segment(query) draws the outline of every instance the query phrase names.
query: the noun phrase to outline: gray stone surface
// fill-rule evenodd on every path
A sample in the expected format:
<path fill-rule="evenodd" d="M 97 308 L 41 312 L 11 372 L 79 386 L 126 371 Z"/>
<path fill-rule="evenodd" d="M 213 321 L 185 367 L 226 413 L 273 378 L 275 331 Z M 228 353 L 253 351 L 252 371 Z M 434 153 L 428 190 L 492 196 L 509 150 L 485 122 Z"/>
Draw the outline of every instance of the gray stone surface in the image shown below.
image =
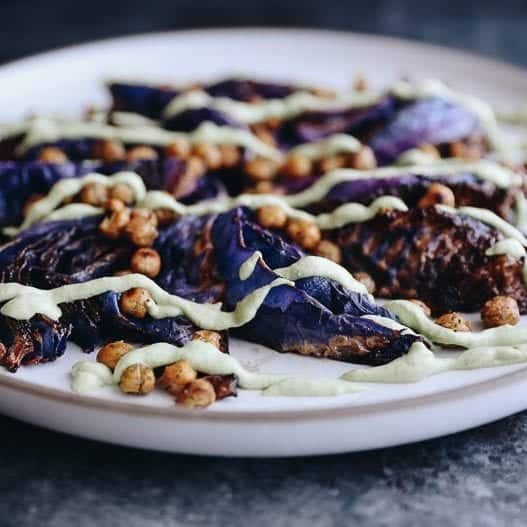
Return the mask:
<path fill-rule="evenodd" d="M 357 525 L 397 527 L 522 526 L 527 524 L 527 412 L 475 430 L 434 441 L 369 453 L 288 460 L 238 460 L 177 456 L 113 447 L 52 433 L 0 417 L 2 436 L 0 455 L 0 527 L 65 526 L 251 526 L 344 526 Z M 125 3 L 99 0 L 84 2 L 58 1 L 0 0 L 0 62 L 61 45 L 120 34 L 185 27 L 239 25 L 282 25 L 323 27 L 385 33 L 475 50 L 520 64 L 527 64 L 526 3 L 522 0 L 445 2 L 441 0 L 371 0 L 362 3 L 337 0 L 271 0 L 255 3 L 248 0 L 230 2 L 178 0 L 129 0 Z"/>
<path fill-rule="evenodd" d="M 2 418 L 2 448 L 0 454 L 0 525 L 7 527 L 44 526 L 160 526 L 238 526 L 263 527 L 346 526 L 357 525 L 399 527 L 427 526 L 460 527 L 525 526 L 527 506 L 527 415 L 523 414 L 471 431 L 438 440 L 367 453 L 298 459 L 240 460 L 170 455 L 115 447 L 59 435 Z"/>

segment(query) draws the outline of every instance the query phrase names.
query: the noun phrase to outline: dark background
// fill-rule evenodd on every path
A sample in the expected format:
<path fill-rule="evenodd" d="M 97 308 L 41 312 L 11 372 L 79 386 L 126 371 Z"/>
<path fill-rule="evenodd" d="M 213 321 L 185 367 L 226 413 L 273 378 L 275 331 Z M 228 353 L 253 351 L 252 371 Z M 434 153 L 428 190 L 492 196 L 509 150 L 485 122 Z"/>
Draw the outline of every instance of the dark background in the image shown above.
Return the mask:
<path fill-rule="evenodd" d="M 527 2 L 523 0 L 457 0 L 372 0 L 359 2 L 350 0 L 229 0 L 130 0 L 119 2 L 112 0 L 0 0 L 0 62 L 55 47 L 123 34 L 185 28 L 224 26 L 304 26 L 379 33 L 416 39 L 470 49 L 522 64 L 527 64 Z"/>
<path fill-rule="evenodd" d="M 287 460 L 239 460 L 169 455 L 109 446 L 52 433 L 0 417 L 0 527 L 67 526 L 242 526 L 341 526 L 362 525 L 400 527 L 526 526 L 527 519 L 527 413 L 479 429 L 443 439 L 369 453 Z M 148 1 L 48 1 L 0 0 L 0 62 L 72 43 L 136 32 L 212 26 L 305 26 L 382 33 L 470 49 L 523 65 L 527 64 L 527 2 L 518 1 L 463 1 L 371 0 L 363 3 L 329 0 L 202 2 L 194 0 Z"/>

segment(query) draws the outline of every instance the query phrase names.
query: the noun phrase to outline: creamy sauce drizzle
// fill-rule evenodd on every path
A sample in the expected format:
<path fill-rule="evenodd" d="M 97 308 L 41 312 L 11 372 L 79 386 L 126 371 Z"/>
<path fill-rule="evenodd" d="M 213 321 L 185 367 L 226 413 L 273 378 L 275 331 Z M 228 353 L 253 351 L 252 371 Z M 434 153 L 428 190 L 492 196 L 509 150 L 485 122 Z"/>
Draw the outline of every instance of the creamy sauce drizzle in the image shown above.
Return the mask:
<path fill-rule="evenodd" d="M 527 345 L 512 346 L 480 347 L 470 349 L 462 353 L 457 358 L 439 358 L 433 352 L 420 342 L 415 342 L 411 347 L 408 353 L 385 365 L 364 369 L 355 369 L 344 374 L 341 378 L 347 381 L 374 383 L 411 383 L 418 382 L 428 377 L 444 372 L 458 370 L 469 370 L 523 363 L 527 362 Z"/>
<path fill-rule="evenodd" d="M 358 152 L 362 147 L 362 143 L 353 136 L 346 134 L 334 134 L 325 139 L 318 141 L 301 145 L 289 150 L 288 155 L 290 156 L 297 155 L 308 158 L 313 161 L 326 157 L 342 153 L 351 153 Z"/>
<path fill-rule="evenodd" d="M 165 343 L 158 343 L 134 350 L 125 355 L 118 363 L 113 374 L 109 368 L 103 364 L 85 361 L 75 364 L 72 370 L 72 388 L 79 393 L 87 393 L 107 385 L 118 384 L 125 369 L 133 364 L 140 364 L 154 368 L 165 366 L 180 360 L 187 360 L 195 370 L 208 374 L 222 375 L 233 374 L 237 376 L 241 388 L 252 390 L 267 390 L 263 393 L 267 395 L 294 396 L 330 396 L 361 391 L 362 388 L 340 379 L 320 379 L 316 380 L 292 377 L 284 375 L 258 373 L 249 371 L 241 365 L 239 361 L 232 356 L 221 352 L 210 344 L 196 340 L 179 347 Z"/>
<path fill-rule="evenodd" d="M 22 224 L 17 228 L 4 228 L 4 233 L 11 236 L 42 220 L 68 219 L 101 213 L 103 210 L 81 204 L 72 204 L 62 208 L 62 214 L 58 216 L 54 211 L 66 200 L 75 196 L 88 184 L 96 183 L 110 188 L 119 184 L 126 184 L 131 188 L 136 202 L 143 200 L 146 195 L 146 188 L 142 179 L 138 174 L 131 172 L 119 172 L 111 176 L 107 176 L 96 173 L 88 174 L 79 178 L 69 178 L 58 181 L 46 196 L 33 204 Z"/>
<path fill-rule="evenodd" d="M 203 91 L 194 90 L 178 95 L 165 107 L 164 116 L 171 117 L 189 109 L 206 108 L 214 109 L 230 116 L 240 123 L 252 124 L 273 118 L 284 119 L 291 119 L 305 112 L 314 111 L 328 111 L 369 106 L 379 101 L 385 95 L 369 91 L 351 91 L 338 93 L 334 98 L 319 96 L 301 90 L 281 99 L 264 100 L 253 103 L 244 102 L 224 97 L 214 97 Z M 515 148 L 499 127 L 495 112 L 489 104 L 480 98 L 454 91 L 437 79 L 426 79 L 419 82 L 397 81 L 388 92 L 401 99 L 416 100 L 432 97 L 439 97 L 465 108 L 476 116 L 485 132 L 494 150 L 501 152 L 509 152 Z M 515 121 L 523 121 L 523 114 L 520 108 L 515 114 Z"/>
<path fill-rule="evenodd" d="M 184 315 L 199 327 L 218 331 L 241 326 L 253 319 L 257 311 L 272 288 L 282 285 L 294 285 L 291 281 L 281 278 L 257 289 L 240 301 L 233 312 L 221 311 L 221 304 L 206 304 L 196 303 L 165 291 L 153 281 L 144 275 L 138 274 L 130 274 L 125 276 L 100 278 L 81 283 L 71 284 L 48 290 L 44 290 L 15 283 L 0 283 L 0 302 L 6 302 L 0 309 L 0 314 L 19 320 L 28 320 L 37 314 L 45 315 L 53 320 L 59 320 L 62 314 L 59 304 L 72 302 L 90 298 L 109 291 L 121 293 L 133 288 L 138 287 L 146 289 L 153 298 L 148 305 L 148 313 L 154 318 L 163 318 Z"/>
<path fill-rule="evenodd" d="M 69 121 L 49 117 L 39 116 L 27 121 L 20 129 L 27 133 L 19 147 L 19 154 L 34 146 L 63 139 L 112 139 L 121 141 L 128 144 L 147 144 L 163 146 L 171 143 L 178 139 L 183 138 L 193 143 L 231 144 L 246 148 L 258 155 L 279 161 L 283 158 L 280 151 L 264 143 L 249 131 L 227 126 L 218 126 L 211 122 L 204 122 L 192 132 L 175 132 L 147 124 L 135 124 L 131 126 L 115 126 L 95 121 Z"/>
<path fill-rule="evenodd" d="M 438 344 L 449 346 L 459 346 L 465 348 L 496 346 L 511 346 L 527 343 L 527 328 L 515 326 L 506 325 L 477 332 L 457 332 L 439 325 L 428 318 L 420 307 L 408 300 L 395 300 L 384 303 L 385 307 L 397 316 L 401 323 Z"/>

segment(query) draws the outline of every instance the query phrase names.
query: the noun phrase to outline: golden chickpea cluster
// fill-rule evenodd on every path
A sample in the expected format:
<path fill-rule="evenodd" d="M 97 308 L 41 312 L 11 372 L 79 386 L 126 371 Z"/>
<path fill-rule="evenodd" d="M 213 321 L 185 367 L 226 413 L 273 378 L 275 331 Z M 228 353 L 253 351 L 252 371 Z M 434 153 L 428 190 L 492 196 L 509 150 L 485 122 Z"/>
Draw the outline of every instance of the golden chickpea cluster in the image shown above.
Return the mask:
<path fill-rule="evenodd" d="M 455 196 L 452 190 L 447 186 L 440 183 L 434 182 L 428 188 L 425 194 L 419 199 L 417 206 L 420 208 L 427 208 L 436 205 L 445 205 L 451 207 L 455 207 Z"/>
<path fill-rule="evenodd" d="M 111 239 L 117 239 L 123 237 L 128 239 L 135 245 L 139 247 L 150 247 L 158 237 L 159 233 L 157 229 L 158 223 L 157 215 L 152 211 L 145 209 L 134 209 L 122 208 L 111 212 L 110 215 L 104 218 L 99 227 L 100 232 L 105 236 Z"/>
<path fill-rule="evenodd" d="M 205 377 L 199 378 L 198 373 L 187 360 L 180 360 L 165 367 L 157 380 L 154 371 L 151 367 L 141 364 L 133 364 L 124 369 L 120 378 L 119 387 L 124 393 L 136 395 L 145 395 L 153 391 L 156 384 L 175 397 L 177 403 L 190 408 L 204 408 L 226 395 L 224 388 L 215 385 Z M 121 359 L 134 349 L 132 345 L 121 340 L 106 344 L 99 351 L 96 358 L 97 362 L 104 364 L 113 371 Z M 213 344 L 219 348 L 221 341 L 221 335 L 215 331 L 201 330 L 195 333 L 193 338 Z M 216 393 L 217 388 L 220 392 Z"/>
<path fill-rule="evenodd" d="M 221 168 L 231 168 L 237 165 L 241 162 L 241 150 L 235 145 L 215 145 L 211 143 L 201 143 L 191 144 L 189 141 L 182 137 L 169 144 L 164 148 L 164 152 L 167 157 L 173 157 L 187 161 L 187 167 L 196 177 L 200 177 L 208 170 L 217 170 Z"/>

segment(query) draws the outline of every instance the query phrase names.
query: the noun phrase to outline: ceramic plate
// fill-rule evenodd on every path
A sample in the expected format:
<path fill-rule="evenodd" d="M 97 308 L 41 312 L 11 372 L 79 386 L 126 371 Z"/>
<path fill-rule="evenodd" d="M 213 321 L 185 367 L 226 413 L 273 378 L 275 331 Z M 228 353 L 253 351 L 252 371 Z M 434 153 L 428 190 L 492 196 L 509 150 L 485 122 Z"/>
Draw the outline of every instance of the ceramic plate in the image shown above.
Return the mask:
<path fill-rule="evenodd" d="M 317 398 L 277 398 L 243 390 L 237 399 L 226 400 L 200 412 L 175 407 L 169 395 L 158 393 L 137 399 L 107 388 L 89 397 L 70 392 L 69 367 L 83 356 L 74 346 L 56 363 L 23 368 L 15 375 L 0 370 L 0 412 L 54 430 L 124 445 L 186 453 L 241 456 L 280 456 L 334 453 L 376 448 L 435 437 L 483 424 L 527 408 L 527 365 L 442 374 L 412 385 L 376 385 L 359 394 Z M 1 121 L 19 118 L 33 110 L 74 114 L 89 104 L 108 102 L 101 83 L 111 78 L 124 78 L 184 82 L 235 74 L 346 87 L 356 73 L 364 73 L 379 88 L 404 74 L 416 77 L 439 77 L 453 86 L 493 100 L 520 101 L 527 91 L 527 73 L 511 66 L 456 51 L 393 39 L 331 32 L 251 29 L 178 32 L 109 40 L 48 53 L 0 67 L 2 98 Z M 232 351 L 247 367 L 268 372 L 297 373 L 314 377 L 337 376 L 351 368 L 347 364 L 277 353 L 267 349 L 238 341 L 233 343 Z"/>

